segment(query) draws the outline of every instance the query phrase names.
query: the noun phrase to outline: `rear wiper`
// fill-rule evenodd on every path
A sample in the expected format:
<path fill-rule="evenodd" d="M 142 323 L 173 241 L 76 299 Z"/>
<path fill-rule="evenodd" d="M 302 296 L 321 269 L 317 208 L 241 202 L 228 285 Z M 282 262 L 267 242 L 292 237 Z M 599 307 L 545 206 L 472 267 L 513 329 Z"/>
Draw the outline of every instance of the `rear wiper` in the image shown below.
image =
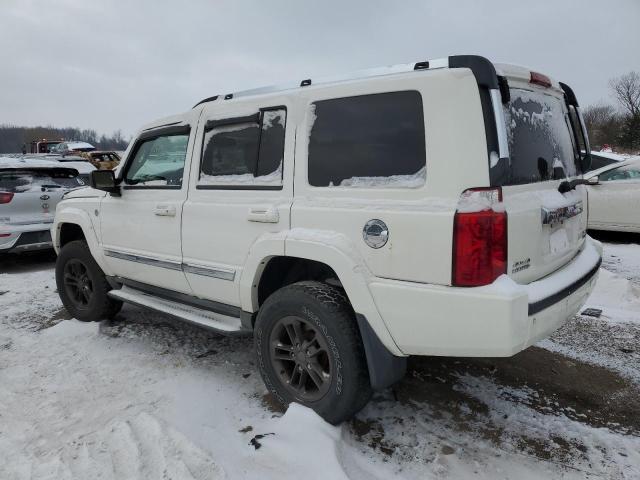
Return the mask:
<path fill-rule="evenodd" d="M 575 189 L 579 185 L 590 185 L 589 181 L 582 179 L 573 179 L 575 180 L 561 182 L 558 187 L 558 191 L 561 193 L 565 193 Z"/>

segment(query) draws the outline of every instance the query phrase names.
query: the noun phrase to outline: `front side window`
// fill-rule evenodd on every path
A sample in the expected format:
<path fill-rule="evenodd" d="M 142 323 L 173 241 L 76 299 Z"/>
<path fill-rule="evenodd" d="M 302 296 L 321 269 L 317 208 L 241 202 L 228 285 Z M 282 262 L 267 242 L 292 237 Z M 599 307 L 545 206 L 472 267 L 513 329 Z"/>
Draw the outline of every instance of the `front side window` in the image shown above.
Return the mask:
<path fill-rule="evenodd" d="M 127 169 L 124 181 L 126 185 L 148 187 L 181 186 L 189 136 L 189 132 L 177 134 L 164 135 L 144 140 L 138 145 L 133 159 Z"/>
<path fill-rule="evenodd" d="M 286 110 L 282 108 L 263 110 L 255 115 L 234 119 L 210 121 L 205 130 L 203 144 L 199 186 L 224 187 L 260 186 L 277 188 L 282 186 L 283 159 L 284 153 Z"/>
<path fill-rule="evenodd" d="M 640 165 L 637 166 L 633 165 L 626 165 L 601 173 L 598 177 L 598 181 L 603 182 L 625 180 L 640 180 Z"/>
<path fill-rule="evenodd" d="M 311 186 L 321 187 L 414 188 L 424 186 L 426 179 L 425 130 L 422 100 L 419 91 L 401 91 L 317 101 L 311 105 L 313 122 L 310 131 L 308 151 L 308 181 Z"/>

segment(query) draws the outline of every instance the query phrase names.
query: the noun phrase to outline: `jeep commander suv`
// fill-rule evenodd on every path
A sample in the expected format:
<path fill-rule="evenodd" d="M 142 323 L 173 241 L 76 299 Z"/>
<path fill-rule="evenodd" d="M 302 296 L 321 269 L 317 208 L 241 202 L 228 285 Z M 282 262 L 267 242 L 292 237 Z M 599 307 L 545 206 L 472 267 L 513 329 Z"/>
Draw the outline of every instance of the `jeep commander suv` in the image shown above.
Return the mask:
<path fill-rule="evenodd" d="M 268 389 L 284 404 L 294 401 L 311 407 L 329 422 L 339 423 L 365 406 L 373 390 L 385 388 L 403 376 L 408 355 L 511 356 L 550 334 L 579 310 L 593 287 L 601 260 L 601 247 L 586 235 L 587 207 L 583 175 L 590 163 L 589 144 L 576 98 L 569 86 L 526 68 L 494 64 L 478 56 L 453 56 L 443 59 L 374 70 L 358 75 L 298 83 L 206 98 L 186 113 L 147 124 L 129 147 L 118 169 L 92 172 L 92 187 L 69 192 L 58 206 L 51 235 L 58 254 L 56 273 L 59 294 L 65 307 L 77 320 L 92 321 L 113 317 L 127 301 L 227 334 L 253 333 L 259 369 Z"/>

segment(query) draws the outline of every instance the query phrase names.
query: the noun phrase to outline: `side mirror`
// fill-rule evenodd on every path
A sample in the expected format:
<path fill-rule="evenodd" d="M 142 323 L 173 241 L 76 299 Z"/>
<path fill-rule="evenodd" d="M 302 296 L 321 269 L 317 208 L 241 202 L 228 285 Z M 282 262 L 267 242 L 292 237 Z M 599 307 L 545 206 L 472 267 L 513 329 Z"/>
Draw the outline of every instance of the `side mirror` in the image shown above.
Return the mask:
<path fill-rule="evenodd" d="M 113 195 L 118 196 L 120 195 L 120 188 L 116 181 L 115 174 L 113 170 L 95 170 L 91 172 L 90 181 L 91 187 L 100 190 L 110 193 Z"/>
<path fill-rule="evenodd" d="M 597 176 L 593 176 L 595 177 L 592 177 L 587 180 L 589 186 L 590 185 L 599 185 L 599 177 Z"/>

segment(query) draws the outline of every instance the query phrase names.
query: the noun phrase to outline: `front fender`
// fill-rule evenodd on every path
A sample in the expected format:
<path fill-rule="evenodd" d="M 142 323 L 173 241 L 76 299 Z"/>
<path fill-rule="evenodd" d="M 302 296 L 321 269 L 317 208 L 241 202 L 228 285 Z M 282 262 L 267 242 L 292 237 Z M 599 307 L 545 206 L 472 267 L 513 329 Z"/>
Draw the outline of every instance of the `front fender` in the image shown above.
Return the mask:
<path fill-rule="evenodd" d="M 95 221 L 90 214 L 85 210 L 76 206 L 62 204 L 58 205 L 56 212 L 54 221 L 51 232 L 54 249 L 58 255 L 60 251 L 60 234 L 62 225 L 67 223 L 78 225 L 82 230 L 92 255 L 105 274 L 112 275 L 105 262 L 98 238 L 100 234 L 96 231 L 98 218 L 96 216 Z"/>

